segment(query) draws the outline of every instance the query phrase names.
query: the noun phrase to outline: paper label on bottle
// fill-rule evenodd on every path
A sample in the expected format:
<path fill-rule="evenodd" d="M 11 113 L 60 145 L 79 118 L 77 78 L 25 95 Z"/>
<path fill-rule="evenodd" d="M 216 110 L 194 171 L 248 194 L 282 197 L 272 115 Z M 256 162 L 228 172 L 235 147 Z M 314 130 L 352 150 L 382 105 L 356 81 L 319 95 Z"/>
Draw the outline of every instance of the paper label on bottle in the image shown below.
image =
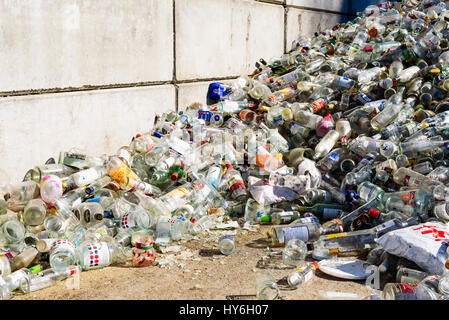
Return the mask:
<path fill-rule="evenodd" d="M 284 237 L 284 243 L 286 243 L 290 240 L 293 239 L 297 239 L 301 240 L 305 242 L 309 241 L 309 229 L 307 225 L 299 225 L 301 226 L 296 226 L 284 228 L 282 230 Z"/>
<path fill-rule="evenodd" d="M 326 156 L 334 162 L 337 162 L 339 160 L 340 156 L 341 155 L 336 154 L 338 153 L 332 152 Z"/>
<path fill-rule="evenodd" d="M 117 156 L 124 159 L 129 163 L 131 158 L 131 156 L 130 152 L 125 149 L 120 149 L 119 151 L 118 149 Z"/>
<path fill-rule="evenodd" d="M 308 128 L 306 128 L 298 124 L 293 124 L 290 128 L 291 133 L 294 135 L 298 134 L 303 137 L 307 137 L 307 136 L 309 133 L 310 129 Z"/>
<path fill-rule="evenodd" d="M 300 218 L 298 221 L 301 223 L 317 223 L 319 222 L 318 218 L 314 217 L 303 217 L 305 218 Z"/>
<path fill-rule="evenodd" d="M 330 234 L 325 236 L 328 238 L 328 239 L 340 237 L 344 237 L 348 236 L 348 233 L 336 233 L 334 234 Z"/>
<path fill-rule="evenodd" d="M 108 247 L 106 243 L 102 242 L 103 243 L 90 243 L 85 245 L 88 249 L 84 251 L 84 269 L 90 269 L 109 265 L 110 261 L 110 256 Z"/>
<path fill-rule="evenodd" d="M 65 165 L 81 169 L 84 167 L 86 158 L 86 155 L 73 153 L 66 153 L 68 152 L 64 153 L 64 157 L 62 163 Z"/>
<path fill-rule="evenodd" d="M 124 182 L 127 177 L 130 180 L 136 180 L 139 178 L 138 177 L 126 164 L 122 162 L 118 169 L 111 173 L 110 171 L 109 175 L 110 177 L 117 182 L 120 183 Z"/>
<path fill-rule="evenodd" d="M 189 191 L 186 188 L 182 187 L 177 187 L 177 188 L 171 191 L 166 195 L 168 195 L 174 198 L 181 198 L 186 196 L 189 195 Z"/>
<path fill-rule="evenodd" d="M 240 174 L 234 173 L 236 174 L 231 175 L 229 178 L 228 182 L 228 186 L 231 187 L 236 183 L 243 183 L 243 180 Z"/>
<path fill-rule="evenodd" d="M 400 195 L 401 199 L 405 205 L 409 205 L 413 206 L 414 202 L 415 204 L 416 196 L 416 191 L 412 191 L 404 195 Z"/>
<path fill-rule="evenodd" d="M 88 184 L 95 181 L 95 180 L 99 178 L 98 172 L 97 172 L 95 168 L 91 168 L 75 173 L 73 176 L 76 183 L 78 187 Z"/>
<path fill-rule="evenodd" d="M 418 127 L 415 122 L 412 122 L 404 124 L 404 126 L 407 130 L 409 135 L 411 135 L 416 132 L 417 132 L 419 128 Z"/>
<path fill-rule="evenodd" d="M 314 101 L 311 105 L 313 109 L 313 113 L 317 113 L 319 111 L 324 108 L 325 104 L 325 100 L 321 98 L 319 99 Z"/>
<path fill-rule="evenodd" d="M 341 209 L 325 208 L 323 210 L 323 219 L 327 220 L 331 220 L 337 218 L 342 212 L 342 210 Z"/>
<path fill-rule="evenodd" d="M 284 216 L 286 217 L 281 217 L 279 220 L 281 224 L 287 224 L 293 221 L 294 219 L 294 217 L 292 216 Z"/>
<path fill-rule="evenodd" d="M 143 135 L 138 138 L 140 138 L 146 141 L 146 143 L 148 147 L 146 151 L 144 152 L 148 152 L 151 151 L 154 147 L 152 139 L 149 136 Z M 162 127 L 168 131 L 170 131 L 166 128 L 166 124 Z M 170 125 L 174 127 L 171 123 L 167 123 Z"/>
<path fill-rule="evenodd" d="M 273 123 L 279 123 L 283 120 L 282 115 L 281 113 L 275 116 L 272 116 Z"/>
<path fill-rule="evenodd" d="M 233 101 L 227 100 L 222 104 L 222 112 L 225 113 L 233 113 L 239 111 L 239 105 L 237 101 Z M 215 111 L 220 111 L 221 110 L 217 110 Z M 212 110 L 214 111 L 216 110 Z"/>
<path fill-rule="evenodd" d="M 395 227 L 396 225 L 395 220 L 393 219 L 386 222 L 375 227 L 375 229 L 377 232 L 387 230 L 392 227 Z"/>
<path fill-rule="evenodd" d="M 66 271 L 67 275 L 70 276 L 71 276 L 79 272 L 79 267 L 77 266 L 70 266 Z"/>

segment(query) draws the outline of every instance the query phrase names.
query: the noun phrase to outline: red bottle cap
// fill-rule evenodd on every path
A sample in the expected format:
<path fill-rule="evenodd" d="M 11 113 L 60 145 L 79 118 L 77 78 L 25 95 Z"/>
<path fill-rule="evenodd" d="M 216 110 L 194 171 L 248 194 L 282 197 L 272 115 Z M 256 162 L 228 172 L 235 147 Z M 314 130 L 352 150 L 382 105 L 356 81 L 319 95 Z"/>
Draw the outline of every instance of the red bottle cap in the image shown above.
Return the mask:
<path fill-rule="evenodd" d="M 373 51 L 373 48 L 374 47 L 371 46 L 363 48 L 364 53 L 365 52 L 369 52 Z"/>
<path fill-rule="evenodd" d="M 175 173 L 172 173 L 170 178 L 172 181 L 176 181 L 178 178 L 178 173 L 174 172 Z"/>
<path fill-rule="evenodd" d="M 369 216 L 374 218 L 378 218 L 380 214 L 381 213 L 377 210 L 371 208 L 368 213 Z"/>

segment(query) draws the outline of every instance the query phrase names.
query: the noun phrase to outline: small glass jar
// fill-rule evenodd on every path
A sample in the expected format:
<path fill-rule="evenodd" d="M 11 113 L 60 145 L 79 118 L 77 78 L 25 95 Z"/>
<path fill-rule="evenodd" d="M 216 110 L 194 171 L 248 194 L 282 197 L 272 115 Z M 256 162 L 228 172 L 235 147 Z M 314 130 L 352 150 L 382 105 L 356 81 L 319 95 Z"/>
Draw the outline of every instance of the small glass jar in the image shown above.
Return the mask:
<path fill-rule="evenodd" d="M 236 247 L 234 238 L 233 237 L 229 235 L 224 235 L 226 236 L 222 236 L 219 240 L 219 249 L 221 253 L 225 255 L 229 255 L 233 253 L 234 252 Z"/>
<path fill-rule="evenodd" d="M 43 223 L 44 220 L 47 212 L 47 207 L 45 203 L 45 202 L 40 199 L 33 199 L 28 202 L 24 209 L 23 218 L 24 224 L 28 226 L 37 226 Z"/>
<path fill-rule="evenodd" d="M 256 295 L 259 300 L 273 300 L 279 297 L 279 289 L 274 277 L 267 273 L 261 273 L 257 275 L 256 274 L 256 278 L 255 285 Z"/>
<path fill-rule="evenodd" d="M 26 232 L 25 228 L 22 223 L 16 220 L 9 220 L 2 225 L 1 229 L 0 240 L 0 244 L 11 247 L 16 246 L 22 243 L 25 237 Z"/>
<path fill-rule="evenodd" d="M 76 265 L 78 262 L 78 258 L 75 245 L 66 239 L 60 239 L 54 242 L 50 250 L 50 255 L 49 259 L 50 265 L 53 269 L 58 270 L 63 270 L 72 265 Z"/>
<path fill-rule="evenodd" d="M 283 263 L 291 267 L 296 267 L 301 263 L 303 263 L 305 258 L 307 255 L 307 245 L 302 241 L 298 239 L 292 239 L 287 242 L 287 243 L 282 253 Z"/>

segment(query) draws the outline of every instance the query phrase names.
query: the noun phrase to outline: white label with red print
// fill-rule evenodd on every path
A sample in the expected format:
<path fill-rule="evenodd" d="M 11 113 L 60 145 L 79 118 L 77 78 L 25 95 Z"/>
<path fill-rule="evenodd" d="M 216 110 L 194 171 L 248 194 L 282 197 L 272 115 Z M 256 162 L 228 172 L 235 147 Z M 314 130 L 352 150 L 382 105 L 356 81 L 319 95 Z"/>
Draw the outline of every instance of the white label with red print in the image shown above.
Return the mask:
<path fill-rule="evenodd" d="M 63 250 L 70 251 L 74 252 L 76 249 L 74 245 L 69 241 L 65 239 L 60 239 L 53 243 L 50 252 L 51 253 L 55 252 L 55 250 L 61 251 Z"/>
<path fill-rule="evenodd" d="M 85 245 L 86 249 L 84 252 L 84 269 L 90 269 L 110 265 L 110 256 L 108 247 L 106 243 L 102 242 L 100 243 L 90 243 Z"/>
<path fill-rule="evenodd" d="M 432 274 L 442 274 L 445 270 L 445 263 L 449 258 L 448 245 L 449 247 L 449 226 L 439 222 L 427 222 L 405 228 L 389 232 L 376 240 L 385 250 L 391 254 L 403 257 L 414 262 L 424 270 Z"/>

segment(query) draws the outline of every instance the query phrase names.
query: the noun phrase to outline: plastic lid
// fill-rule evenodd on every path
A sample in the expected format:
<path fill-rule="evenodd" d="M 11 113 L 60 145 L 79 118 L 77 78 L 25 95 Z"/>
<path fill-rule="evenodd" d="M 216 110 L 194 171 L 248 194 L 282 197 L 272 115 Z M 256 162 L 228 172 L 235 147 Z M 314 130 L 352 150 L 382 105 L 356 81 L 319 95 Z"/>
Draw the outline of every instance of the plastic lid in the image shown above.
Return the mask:
<path fill-rule="evenodd" d="M 261 222 L 270 222 L 271 220 L 271 216 L 265 215 L 266 216 L 261 216 L 260 219 Z"/>
<path fill-rule="evenodd" d="M 174 172 L 175 173 L 172 173 L 170 178 L 172 181 L 176 181 L 178 178 L 178 173 Z"/>

